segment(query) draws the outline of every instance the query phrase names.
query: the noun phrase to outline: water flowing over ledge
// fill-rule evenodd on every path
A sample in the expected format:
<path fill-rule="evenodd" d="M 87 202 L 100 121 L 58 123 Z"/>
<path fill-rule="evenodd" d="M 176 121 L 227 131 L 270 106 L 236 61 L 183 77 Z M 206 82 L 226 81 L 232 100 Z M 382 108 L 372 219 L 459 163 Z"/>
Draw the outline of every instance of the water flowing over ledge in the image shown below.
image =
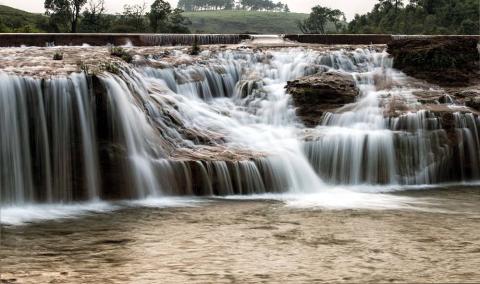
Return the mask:
<path fill-rule="evenodd" d="M 354 50 L 318 51 L 311 49 L 291 48 L 262 51 L 247 49 L 204 51 L 200 58 L 193 59 L 181 51 L 172 51 L 177 63 L 168 62 L 164 56 L 145 56 L 141 64 L 119 64 L 117 69 L 96 74 L 78 73 L 44 79 L 0 73 L 0 88 L 1 132 L 10 134 L 1 136 L 0 177 L 1 204 L 12 206 L 40 203 L 65 203 L 119 199 L 140 199 L 173 195 L 241 195 L 275 193 L 314 193 L 339 185 L 416 185 L 446 182 L 468 182 L 480 179 L 480 119 L 477 112 L 453 101 L 437 102 L 436 108 L 422 105 L 414 95 L 415 87 L 408 77 L 392 68 L 392 61 L 386 53 L 367 48 Z M 320 125 L 308 129 L 296 115 L 296 107 L 285 88 L 287 82 L 301 77 L 331 70 L 353 76 L 359 95 L 355 102 L 323 114 Z"/>
<path fill-rule="evenodd" d="M 0 47 L 5 47 L 36 46 L 40 47 L 49 46 L 80 46 L 87 44 L 93 46 L 120 45 L 149 46 L 169 46 L 184 45 L 191 46 L 196 40 L 199 44 L 206 45 L 214 45 L 239 44 L 243 41 L 253 39 L 258 36 L 265 36 L 263 35 L 235 34 L 127 34 L 115 33 L 107 34 L 85 33 L 2 33 L 0 36 Z M 366 34 L 287 34 L 283 35 L 271 35 L 291 42 L 281 44 L 287 46 L 293 43 L 302 46 L 313 44 L 338 45 L 360 45 L 387 44 L 394 41 L 408 39 L 421 39 L 444 38 L 452 39 L 465 38 L 480 39 L 479 35 L 464 35 L 460 36 L 450 35 L 425 35 L 421 36 L 415 35 Z"/>
<path fill-rule="evenodd" d="M 250 39 L 250 35 L 226 34 L 109 34 L 79 33 L 75 34 L 67 33 L 4 33 L 0 35 L 0 47 L 29 46 L 81 46 L 85 44 L 93 46 L 99 46 L 114 45 L 119 46 L 124 45 L 147 46 L 157 46 L 192 45 L 196 40 L 198 44 L 210 45 L 233 44 L 237 44 L 246 39 Z"/>

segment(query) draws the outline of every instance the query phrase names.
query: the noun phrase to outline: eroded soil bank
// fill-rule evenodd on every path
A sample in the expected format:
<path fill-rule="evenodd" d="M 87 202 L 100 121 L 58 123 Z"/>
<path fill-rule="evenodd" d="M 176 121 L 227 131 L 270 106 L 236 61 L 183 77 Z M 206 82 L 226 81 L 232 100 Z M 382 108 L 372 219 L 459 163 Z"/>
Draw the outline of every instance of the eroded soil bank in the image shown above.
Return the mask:
<path fill-rule="evenodd" d="M 313 197 L 296 197 L 289 201 L 204 199 L 192 202 L 193 207 L 175 208 L 135 207 L 125 208 L 113 213 L 92 214 L 75 219 L 60 220 L 13 227 L 3 227 L 1 259 L 2 283 L 252 283 L 304 283 L 308 282 L 381 283 L 472 283 L 480 281 L 480 188 L 450 189 L 412 191 L 394 195 L 372 195 L 362 200 L 351 195 L 335 194 L 335 201 L 329 201 L 326 194 L 317 200 Z M 378 198 L 384 209 L 367 209 Z M 332 209 L 336 204 L 350 204 L 351 208 Z"/>

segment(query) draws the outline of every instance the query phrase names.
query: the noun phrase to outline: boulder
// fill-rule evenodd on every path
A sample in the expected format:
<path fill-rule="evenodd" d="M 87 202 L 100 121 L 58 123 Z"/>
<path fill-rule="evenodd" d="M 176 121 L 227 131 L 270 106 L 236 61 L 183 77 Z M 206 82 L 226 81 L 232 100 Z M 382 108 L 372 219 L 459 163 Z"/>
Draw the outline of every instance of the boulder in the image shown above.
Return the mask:
<path fill-rule="evenodd" d="M 293 101 L 297 109 L 297 114 L 304 122 L 306 126 L 313 127 L 319 124 L 324 113 L 331 112 L 348 104 L 353 103 L 359 94 L 359 90 L 356 86 L 354 79 L 351 75 L 337 72 L 330 71 L 328 72 L 320 73 L 288 82 L 287 87 L 287 91 L 292 95 Z"/>
<path fill-rule="evenodd" d="M 427 38 L 415 38 L 395 40 L 388 44 L 388 51 L 394 58 L 394 67 L 404 72 L 410 76 L 443 86 L 468 86 L 479 77 L 479 63 L 478 38 L 470 37 L 429 37 Z"/>

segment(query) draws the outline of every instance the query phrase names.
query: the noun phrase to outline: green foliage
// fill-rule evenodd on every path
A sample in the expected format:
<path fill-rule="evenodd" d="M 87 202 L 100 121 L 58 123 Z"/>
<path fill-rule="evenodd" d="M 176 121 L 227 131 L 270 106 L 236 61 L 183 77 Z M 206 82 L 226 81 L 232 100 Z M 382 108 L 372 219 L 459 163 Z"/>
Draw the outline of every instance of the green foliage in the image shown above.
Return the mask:
<path fill-rule="evenodd" d="M 242 0 L 238 1 L 232 0 L 179 0 L 177 7 L 185 11 L 191 12 L 200 11 L 232 10 L 266 11 L 285 12 L 289 12 L 288 5 L 284 5 L 283 3 L 279 2 L 276 3 L 271 0 Z"/>
<path fill-rule="evenodd" d="M 297 22 L 306 19 L 309 15 L 300 13 L 283 13 L 271 12 L 249 11 L 236 10 L 232 11 L 214 11 L 192 12 L 186 12 L 182 14 L 189 18 L 192 23 L 190 27 L 195 33 L 229 33 L 238 34 L 247 33 L 270 34 L 286 34 L 290 33 L 294 34 L 302 32 L 298 29 Z"/>
<path fill-rule="evenodd" d="M 28 24 L 21 27 L 13 29 L 12 32 L 19 33 L 38 33 L 43 32 L 33 24 Z"/>
<path fill-rule="evenodd" d="M 44 6 L 46 10 L 46 15 L 50 15 L 50 22 L 52 25 L 63 26 L 68 26 L 71 33 L 76 33 L 81 10 L 88 0 L 45 0 Z"/>
<path fill-rule="evenodd" d="M 105 0 L 91 0 L 88 2 L 88 6 L 82 14 L 82 16 L 79 28 L 80 32 L 84 32 L 88 33 L 92 32 L 97 33 L 110 29 L 110 24 L 111 26 L 113 16 L 104 14 L 106 13 L 105 4 Z"/>
<path fill-rule="evenodd" d="M 125 30 L 112 30 L 115 32 L 144 32 L 148 30 L 148 22 L 145 16 L 146 12 L 146 8 L 145 4 L 141 5 L 124 5 L 124 12 L 120 16 L 117 21 L 114 22 L 112 26 L 115 27 L 121 27 Z"/>
<path fill-rule="evenodd" d="M 155 33 L 190 33 L 188 27 L 191 23 L 187 18 L 182 15 L 184 11 L 178 8 L 172 10 L 172 9 L 169 3 L 163 0 L 157 0 L 151 5 L 151 9 L 148 15 L 149 20 L 151 29 Z"/>
<path fill-rule="evenodd" d="M 125 62 L 130 63 L 133 61 L 133 56 L 121 47 L 111 47 L 109 50 L 111 55 L 117 57 L 118 57 L 125 61 Z"/>
<path fill-rule="evenodd" d="M 101 70 L 114 74 L 119 74 L 120 72 L 120 68 L 118 64 L 113 62 L 108 62 L 110 63 L 103 63 L 100 68 Z"/>
<path fill-rule="evenodd" d="M 150 28 L 151 26 L 153 32 L 163 32 L 168 29 L 167 24 L 168 18 L 170 14 L 172 11 L 170 4 L 168 2 L 161 0 L 155 0 L 151 6 L 151 9 L 148 15 L 150 22 Z"/>
<path fill-rule="evenodd" d="M 5 25 L 1 19 L 0 20 L 0 33 L 7 33 L 11 32 L 11 29 L 10 29 Z"/>
<path fill-rule="evenodd" d="M 460 40 L 452 40 L 437 44 L 433 43 L 429 46 L 423 49 L 411 47 L 406 43 L 405 50 L 393 51 L 397 62 L 395 64 L 399 66 L 413 66 L 418 70 L 436 71 L 437 70 L 445 70 L 449 68 L 455 68 L 460 69 L 465 68 L 473 64 L 479 60 L 479 55 L 476 49 L 477 42 L 472 39 L 464 39 Z M 411 51 L 415 49 L 415 53 Z"/>
<path fill-rule="evenodd" d="M 63 53 L 59 52 L 55 52 L 53 56 L 53 60 L 58 60 L 56 61 L 63 60 Z"/>
<path fill-rule="evenodd" d="M 89 66 L 82 61 L 80 60 L 76 62 L 79 72 L 82 72 L 88 75 L 91 74 Z"/>
<path fill-rule="evenodd" d="M 45 28 L 48 26 L 48 18 L 42 15 L 30 13 L 19 10 L 6 6 L 0 5 L 0 33 L 13 32 L 44 32 L 49 31 Z"/>
<path fill-rule="evenodd" d="M 187 10 L 203 12 L 184 12 L 180 9 L 172 9 L 165 0 L 156 0 L 148 14 L 145 5 L 125 5 L 123 14 L 111 15 L 105 13 L 104 0 L 45 0 L 47 15 L 32 14 L 5 6 L 0 5 L 0 33 L 11 32 L 72 32 L 77 30 L 81 32 L 126 33 L 144 33 L 153 32 L 176 33 L 190 33 L 189 28 L 201 33 L 300 33 L 300 28 L 309 33 L 325 33 L 335 31 L 351 33 L 431 34 L 480 34 L 479 0 L 380 0 L 368 14 L 355 16 L 346 29 L 338 10 L 315 10 L 309 18 L 306 14 L 265 12 L 259 11 L 268 11 L 268 0 L 229 1 L 225 0 L 179 0 L 179 7 Z M 284 4 L 283 11 L 289 11 L 288 6 Z M 80 13 L 86 2 L 88 7 Z M 223 10 L 224 11 L 203 11 L 203 10 Z M 275 8 L 271 11 L 281 11 Z"/>
<path fill-rule="evenodd" d="M 349 24 L 347 32 L 354 33 L 382 33 L 405 34 L 479 34 L 480 30 L 479 21 L 480 17 L 478 0 L 413 0 L 409 1 L 403 0 L 380 0 L 370 12 L 365 15 L 357 15 Z"/>
<path fill-rule="evenodd" d="M 300 33 L 296 23 L 307 18 L 307 14 L 234 10 L 230 11 L 211 11 L 186 13 L 179 9 L 173 9 L 169 15 L 165 26 L 162 25 L 162 32 L 169 33 L 190 33 L 191 28 L 200 33 L 279 33 Z M 132 7 L 128 5 L 121 15 L 107 15 L 101 0 L 89 0 L 79 18 L 78 27 L 78 32 L 125 33 L 144 33 L 153 32 L 146 14 L 147 9 L 143 6 Z M 0 5 L 0 32 L 30 31 L 35 32 L 70 32 L 70 24 L 61 20 L 50 19 L 54 15 L 48 16 L 28 13 Z"/>
<path fill-rule="evenodd" d="M 343 12 L 337 9 L 332 9 L 318 5 L 312 8 L 312 12 L 308 18 L 302 21 L 298 22 L 298 26 L 300 30 L 304 33 L 313 34 L 325 34 L 329 23 L 333 23 L 333 24 L 337 30 L 340 26 L 342 19 L 345 21 L 345 16 Z"/>
<path fill-rule="evenodd" d="M 168 31 L 171 33 L 190 33 L 188 26 L 192 24 L 192 23 L 189 19 L 184 16 L 183 15 L 183 10 L 176 8 L 169 14 L 168 19 Z"/>

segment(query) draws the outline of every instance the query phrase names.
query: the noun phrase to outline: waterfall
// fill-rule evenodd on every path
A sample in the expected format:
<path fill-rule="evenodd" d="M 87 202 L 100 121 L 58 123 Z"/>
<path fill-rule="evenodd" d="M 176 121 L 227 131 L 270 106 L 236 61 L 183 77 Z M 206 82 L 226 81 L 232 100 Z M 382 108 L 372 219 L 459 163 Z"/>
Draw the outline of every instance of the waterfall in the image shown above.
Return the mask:
<path fill-rule="evenodd" d="M 6 134 L 1 137 L 0 177 L 2 203 L 25 203 L 41 201 L 52 202 L 69 202 L 82 199 L 89 200 L 99 198 L 99 172 L 95 133 L 93 119 L 93 103 L 87 84 L 87 77 L 78 73 L 66 78 L 54 78 L 50 80 L 43 80 L 10 76 L 0 73 L 1 91 L 1 113 L 0 132 Z"/>
<path fill-rule="evenodd" d="M 238 44 L 244 39 L 248 38 L 250 36 L 243 36 L 236 34 L 172 34 L 156 34 L 150 35 L 146 34 L 140 36 L 140 39 L 143 44 L 147 46 L 164 46 L 187 45 L 192 45 L 196 41 L 200 45 L 227 44 Z"/>
<path fill-rule="evenodd" d="M 479 151 L 478 142 L 478 117 L 471 113 L 453 113 L 455 136 L 459 144 L 453 147 L 447 132 L 449 125 L 441 125 L 444 118 L 433 112 L 425 110 L 409 111 L 396 117 L 387 115 L 388 109 L 384 105 L 386 101 L 394 102 L 398 99 L 403 100 L 407 108 L 416 109 L 420 104 L 412 94 L 412 90 L 404 86 L 405 76 L 392 68 L 392 62 L 385 53 L 371 53 L 367 50 L 358 50 L 351 54 L 333 53 L 321 60 L 327 67 L 354 75 L 361 94 L 357 102 L 347 110 L 339 113 L 325 113 L 321 127 L 317 127 L 322 133 L 322 137 L 306 143 L 305 151 L 313 166 L 321 177 L 330 183 L 354 185 L 361 184 L 397 184 L 408 185 L 431 184 L 443 182 L 477 180 L 480 167 L 478 156 Z M 383 90 L 385 82 L 393 86 Z M 446 104 L 453 104 L 456 102 L 447 99 Z M 384 81 L 379 84 L 379 77 Z"/>
<path fill-rule="evenodd" d="M 431 184 L 443 182 L 466 182 L 480 179 L 480 121 L 478 115 L 464 111 L 437 112 L 422 108 L 405 82 L 406 76 L 392 68 L 392 62 L 387 53 L 366 49 L 321 52 L 312 50 L 290 48 L 260 51 L 247 49 L 207 51 L 195 60 L 187 63 L 169 65 L 154 56 L 148 57 L 143 65 L 121 65 L 115 74 L 105 72 L 97 75 L 76 74 L 42 79 L 0 73 L 0 132 L 9 134 L 1 136 L 0 179 L 1 203 L 11 205 L 44 202 L 48 203 L 103 199 L 137 199 L 166 195 L 221 195 L 316 192 L 338 185 L 392 185 Z M 296 115 L 296 109 L 285 87 L 287 81 L 330 70 L 352 75 L 360 93 L 356 102 L 338 110 L 324 113 L 320 125 L 308 130 Z M 405 104 L 404 112 L 392 114 L 389 109 L 396 100 Z M 151 36 L 150 41 L 180 41 L 184 39 Z M 207 37 L 199 42 L 205 44 L 211 39 Z M 178 57 L 189 57 L 176 50 Z M 446 100 L 449 105 L 457 104 L 454 100 Z M 238 40 L 227 36 L 224 41 Z"/>
<path fill-rule="evenodd" d="M 339 113 L 328 113 L 324 115 L 321 128 L 324 136 L 317 141 L 306 144 L 306 152 L 319 175 L 331 182 L 343 184 L 358 184 L 362 183 L 375 184 L 392 184 L 397 183 L 397 175 L 395 167 L 395 157 L 393 143 L 393 133 L 385 128 L 383 109 L 380 105 L 380 97 L 385 93 L 376 89 L 374 84 L 375 76 L 387 76 L 391 68 L 391 62 L 385 53 L 372 53 L 367 50 L 357 50 L 352 56 L 342 53 L 331 54 L 321 60 L 330 68 L 353 74 L 360 92 L 360 98 L 351 110 Z"/>

